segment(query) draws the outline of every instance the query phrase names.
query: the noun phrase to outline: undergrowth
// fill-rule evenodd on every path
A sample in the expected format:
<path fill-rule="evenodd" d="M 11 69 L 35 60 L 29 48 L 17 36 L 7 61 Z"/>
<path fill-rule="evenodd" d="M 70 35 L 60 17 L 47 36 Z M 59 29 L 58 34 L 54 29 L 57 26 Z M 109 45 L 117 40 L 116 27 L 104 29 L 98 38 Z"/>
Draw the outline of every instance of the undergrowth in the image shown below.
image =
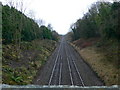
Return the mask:
<path fill-rule="evenodd" d="M 120 55 L 120 43 L 119 41 L 114 39 L 107 40 L 103 40 L 97 39 L 99 40 L 91 39 L 86 40 L 82 39 L 80 39 L 78 40 L 73 42 L 73 46 L 77 47 L 76 46 L 78 47 L 76 48 L 83 58 L 93 69 L 98 75 L 105 83 L 105 85 L 120 85 L 119 79 L 120 79 L 119 75 L 120 65 L 119 59 Z"/>
<path fill-rule="evenodd" d="M 3 49 L 2 64 L 2 83 L 6 84 L 15 85 L 22 85 L 31 84 L 33 79 L 37 72 L 39 68 L 43 65 L 44 65 L 47 60 L 47 59 L 51 54 L 55 48 L 56 46 L 56 42 L 51 40 L 35 40 L 31 42 L 23 42 L 20 44 L 20 48 L 18 48 L 18 45 L 12 44 L 7 45 L 3 45 Z"/>

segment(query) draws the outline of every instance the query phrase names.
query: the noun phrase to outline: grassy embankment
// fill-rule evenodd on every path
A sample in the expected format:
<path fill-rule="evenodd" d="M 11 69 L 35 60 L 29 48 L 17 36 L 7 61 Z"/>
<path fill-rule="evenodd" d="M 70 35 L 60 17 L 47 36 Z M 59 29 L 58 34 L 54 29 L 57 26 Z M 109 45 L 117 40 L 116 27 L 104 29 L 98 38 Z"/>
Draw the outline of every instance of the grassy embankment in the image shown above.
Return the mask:
<path fill-rule="evenodd" d="M 115 40 L 105 41 L 107 42 L 103 41 L 99 40 L 100 39 L 96 39 L 92 38 L 94 39 L 83 40 L 85 39 L 80 39 L 78 40 L 73 42 L 72 44 L 77 50 L 83 58 L 93 69 L 103 81 L 104 81 L 105 85 L 120 85 L 120 83 L 118 79 L 120 78 L 119 75 L 120 67 L 119 60 L 118 62 L 120 55 L 120 48 L 119 50 L 120 43 L 117 43 L 119 42 Z"/>
<path fill-rule="evenodd" d="M 16 46 L 18 45 L 11 44 L 7 45 L 3 45 L 3 51 L 2 64 L 3 62 L 2 67 L 2 83 L 5 84 L 11 84 L 20 85 L 31 84 L 33 79 L 37 72 L 40 67 L 45 64 L 45 63 L 47 59 L 51 54 L 55 48 L 56 46 L 56 42 L 51 40 L 35 40 L 31 42 L 22 42 L 21 45 L 20 53 L 19 56 L 16 52 Z"/>

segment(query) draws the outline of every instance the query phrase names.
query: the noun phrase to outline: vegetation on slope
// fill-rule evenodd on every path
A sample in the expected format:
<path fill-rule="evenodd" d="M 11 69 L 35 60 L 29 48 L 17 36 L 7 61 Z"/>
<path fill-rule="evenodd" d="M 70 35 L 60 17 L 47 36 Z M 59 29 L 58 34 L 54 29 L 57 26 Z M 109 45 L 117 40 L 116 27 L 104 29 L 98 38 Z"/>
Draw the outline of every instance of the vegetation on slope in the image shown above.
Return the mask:
<path fill-rule="evenodd" d="M 32 81 L 38 70 L 39 69 L 44 65 L 48 58 L 51 54 L 55 48 L 56 44 L 56 42 L 55 41 L 45 40 L 34 40 L 31 42 L 23 42 L 22 41 L 21 46 L 19 57 L 20 55 L 19 59 L 18 56 L 16 52 L 16 47 L 15 49 L 16 45 L 15 44 L 3 45 L 3 51 L 2 68 L 3 74 L 2 72 L 3 77 L 2 77 L 4 85 L 5 84 L 12 84 L 21 85 L 28 84 L 32 83 Z"/>
<path fill-rule="evenodd" d="M 103 44 L 102 45 L 99 38 L 91 38 L 89 39 L 81 39 L 74 41 L 72 45 L 74 46 L 83 58 L 93 69 L 103 81 L 104 81 L 105 85 L 118 85 L 120 84 L 119 79 L 119 69 L 120 71 L 119 62 L 119 58 L 120 56 L 119 52 L 120 53 L 118 49 L 118 44 L 120 45 L 119 43 L 115 41 L 111 41 L 110 43 L 110 41 Z M 102 46 L 99 46 L 100 45 Z"/>
<path fill-rule="evenodd" d="M 24 14 L 13 7 L 10 7 L 6 5 L 1 7 L 3 8 L 2 15 L 3 16 L 2 19 L 2 41 L 3 45 L 2 48 L 3 50 L 2 55 L 3 53 L 2 60 L 2 83 L 7 84 L 12 84 L 18 85 L 31 84 L 33 79 L 37 72 L 39 68 L 44 65 L 46 61 L 56 47 L 56 41 L 58 40 L 58 36 L 57 32 L 53 31 L 48 27 L 44 26 L 45 25 L 40 26 L 32 19 L 24 15 Z"/>
<path fill-rule="evenodd" d="M 120 2 L 112 2 L 114 3 L 106 2 L 98 2 L 92 5 L 92 6 L 86 14 L 82 18 L 78 20 L 72 25 L 71 24 L 71 28 L 73 32 L 73 34 L 71 35 L 75 41 L 72 43 L 76 46 L 79 47 L 80 50 L 79 51 L 81 55 L 90 65 L 98 74 L 104 81 L 106 85 L 112 85 L 116 84 L 119 85 L 120 83 L 118 80 L 119 78 L 120 62 L 119 64 L 120 50 L 120 22 L 119 24 L 120 18 L 119 19 L 120 13 Z"/>

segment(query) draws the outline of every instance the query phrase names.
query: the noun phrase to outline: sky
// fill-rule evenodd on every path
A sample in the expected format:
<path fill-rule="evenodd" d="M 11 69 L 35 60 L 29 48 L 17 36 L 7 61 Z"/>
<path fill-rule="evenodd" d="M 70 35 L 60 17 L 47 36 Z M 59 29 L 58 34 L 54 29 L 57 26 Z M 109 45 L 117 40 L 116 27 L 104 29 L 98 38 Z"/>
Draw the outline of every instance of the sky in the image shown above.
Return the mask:
<path fill-rule="evenodd" d="M 26 8 L 25 12 L 24 13 L 29 16 L 31 16 L 35 18 L 37 19 L 41 19 L 46 22 L 45 23 L 47 26 L 47 24 L 51 24 L 53 29 L 54 30 L 60 34 L 64 34 L 63 35 L 70 31 L 70 25 L 77 21 L 80 18 L 87 12 L 88 8 L 90 8 L 91 5 L 97 1 L 99 0 L 23 0 L 24 4 L 23 3 L 24 8 Z M 6 1 L 11 1 L 9 0 L 0 0 L 1 1 L 4 3 L 6 3 Z M 19 0 L 15 0 L 17 1 Z M 31 15 L 30 14 L 31 12 Z"/>

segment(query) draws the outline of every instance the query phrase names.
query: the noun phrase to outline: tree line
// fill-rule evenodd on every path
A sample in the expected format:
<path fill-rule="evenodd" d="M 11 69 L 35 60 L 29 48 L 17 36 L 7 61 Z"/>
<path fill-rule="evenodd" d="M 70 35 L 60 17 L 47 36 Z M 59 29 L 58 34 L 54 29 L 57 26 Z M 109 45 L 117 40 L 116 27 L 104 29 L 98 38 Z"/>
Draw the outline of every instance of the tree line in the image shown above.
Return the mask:
<path fill-rule="evenodd" d="M 76 21 L 74 24 L 72 24 L 70 28 L 71 28 L 73 32 L 73 36 L 74 40 L 76 40 L 80 38 L 86 38 L 97 37 L 101 37 L 102 39 L 106 39 L 106 40 L 114 38 L 112 39 L 115 39 L 120 40 L 120 21 L 119 23 L 120 19 L 120 2 L 112 2 L 114 3 L 106 2 L 95 2 L 97 3 L 93 4 L 86 14 L 84 14 L 84 16 Z"/>
<path fill-rule="evenodd" d="M 7 5 L 3 6 L 2 4 L 2 40 L 3 44 L 8 44 L 13 43 L 17 44 L 23 41 L 31 41 L 35 39 L 44 39 L 57 40 L 57 34 L 58 36 L 57 32 L 53 31 L 48 27 L 44 25 L 39 26 L 34 20 L 28 17 L 21 12 L 14 8 L 15 7 L 10 7 Z"/>

